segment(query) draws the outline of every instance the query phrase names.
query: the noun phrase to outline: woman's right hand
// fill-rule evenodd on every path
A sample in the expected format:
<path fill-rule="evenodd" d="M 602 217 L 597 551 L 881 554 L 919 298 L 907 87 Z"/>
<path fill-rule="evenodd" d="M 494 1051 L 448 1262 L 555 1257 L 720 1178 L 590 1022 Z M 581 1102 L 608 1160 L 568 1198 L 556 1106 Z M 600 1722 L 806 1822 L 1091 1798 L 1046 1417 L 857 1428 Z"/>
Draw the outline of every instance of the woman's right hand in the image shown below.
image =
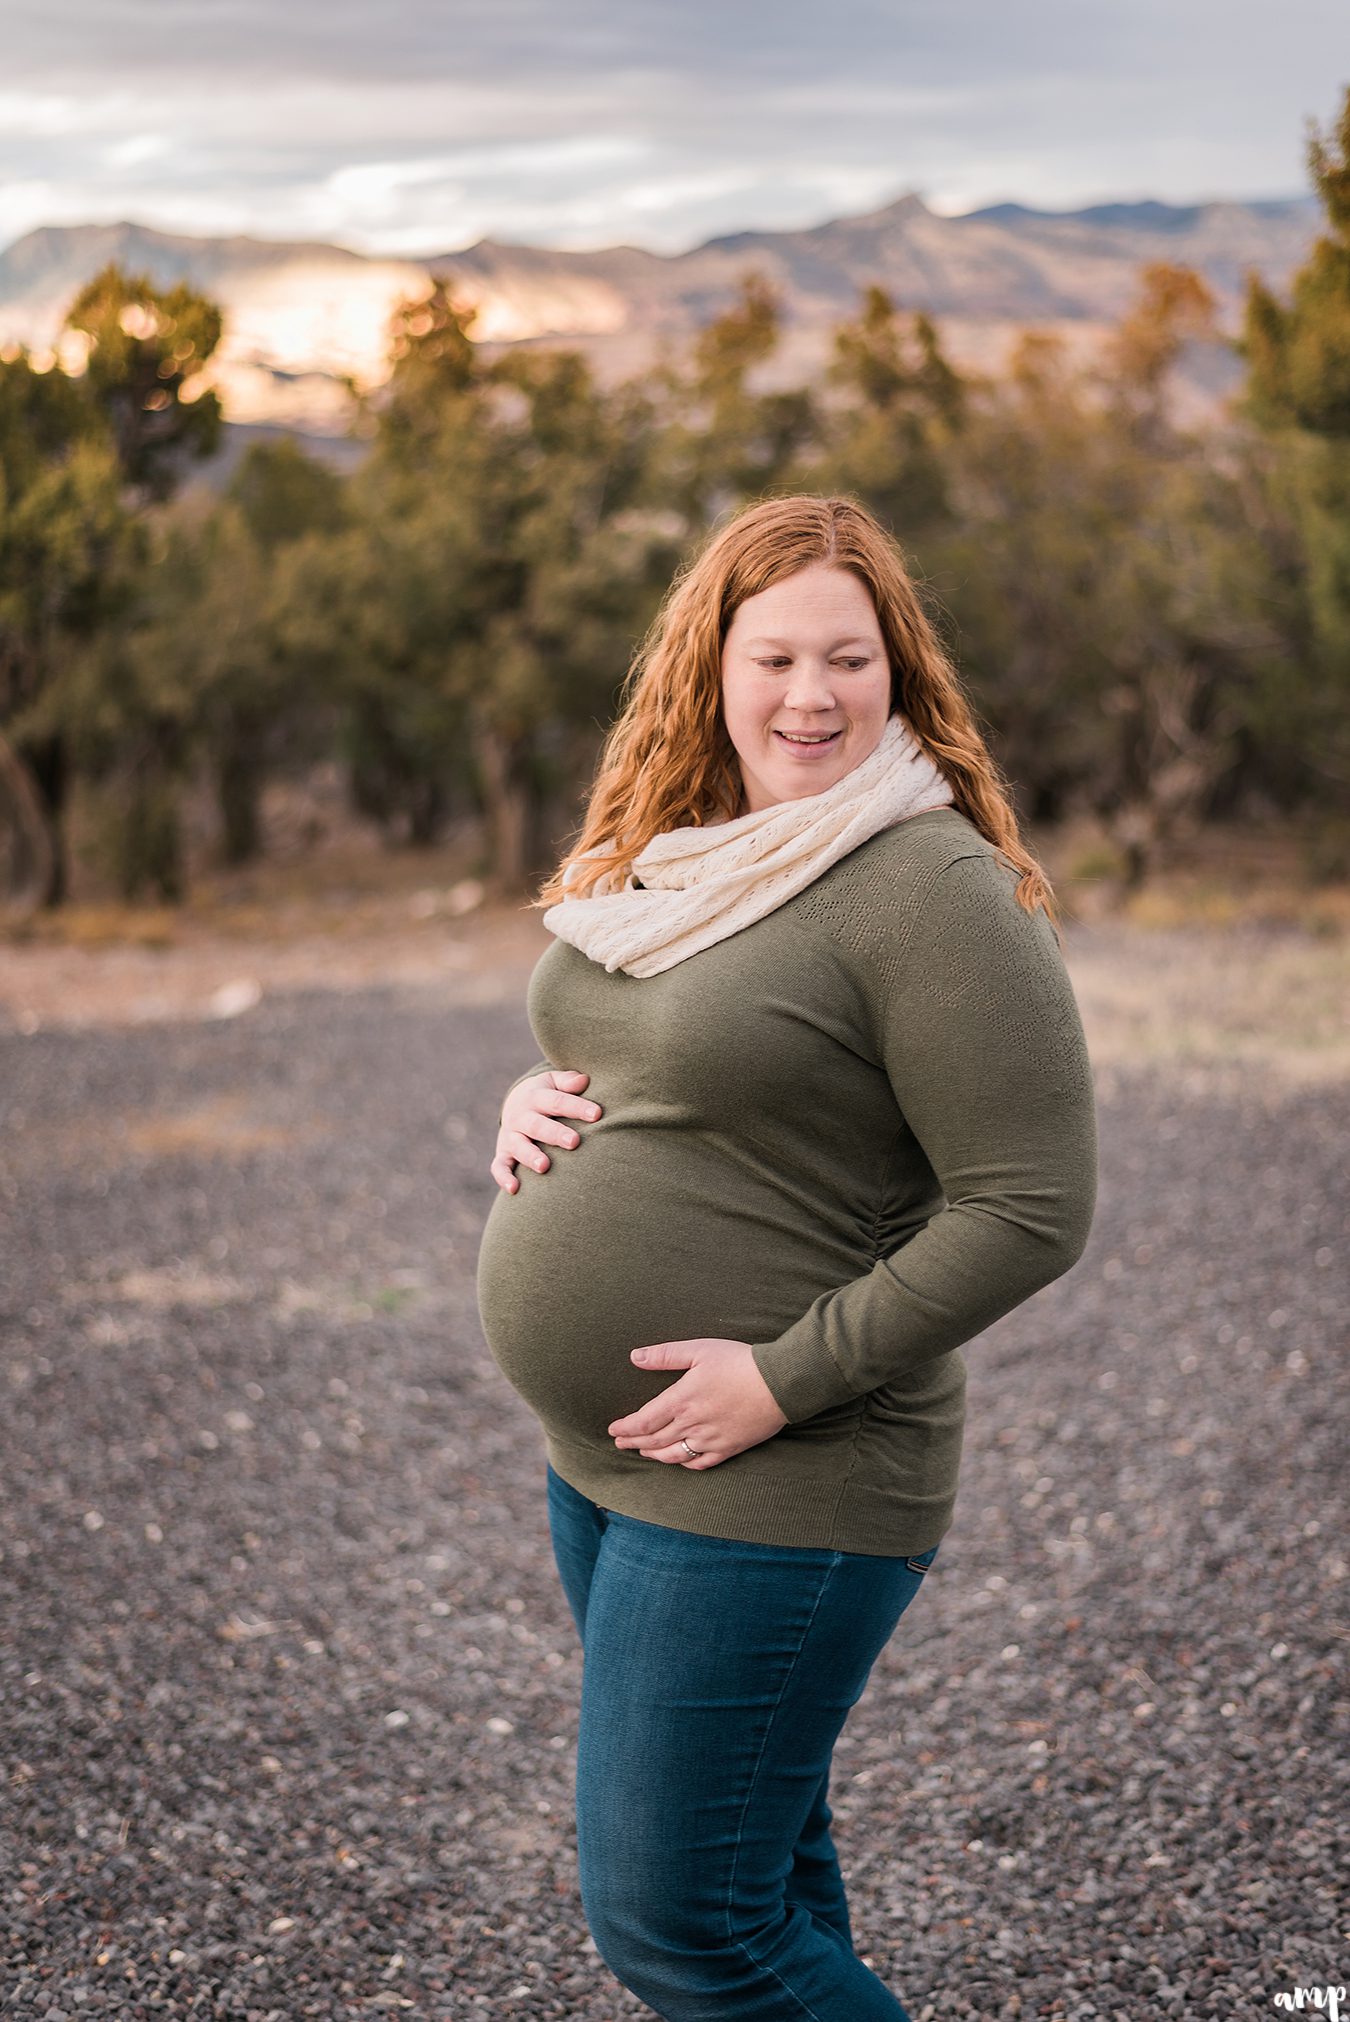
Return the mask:
<path fill-rule="evenodd" d="M 514 1166 L 523 1162 L 542 1173 L 552 1162 L 541 1146 L 546 1143 L 569 1149 L 579 1145 L 579 1134 L 558 1119 L 569 1116 L 594 1121 L 603 1113 L 600 1105 L 583 1097 L 581 1092 L 589 1082 L 589 1075 L 581 1071 L 552 1070 L 528 1077 L 510 1088 L 502 1108 L 498 1137 L 490 1171 L 500 1188 L 511 1194 L 521 1185 Z"/>

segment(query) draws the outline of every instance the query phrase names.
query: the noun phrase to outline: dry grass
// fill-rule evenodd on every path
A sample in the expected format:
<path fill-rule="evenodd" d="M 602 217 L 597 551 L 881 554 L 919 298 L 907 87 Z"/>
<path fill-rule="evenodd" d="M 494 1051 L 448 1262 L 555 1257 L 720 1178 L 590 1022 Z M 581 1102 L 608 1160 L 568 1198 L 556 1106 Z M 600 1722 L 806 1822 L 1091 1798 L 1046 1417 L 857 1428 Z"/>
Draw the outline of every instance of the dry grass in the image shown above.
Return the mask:
<path fill-rule="evenodd" d="M 1094 1063 L 1099 1071 L 1130 1063 L 1166 1064 L 1213 1083 L 1236 1085 L 1260 1075 L 1287 1088 L 1350 1081 L 1350 938 L 1329 939 L 1288 928 L 1141 927 L 1126 920 L 1070 940 L 1068 957 Z"/>

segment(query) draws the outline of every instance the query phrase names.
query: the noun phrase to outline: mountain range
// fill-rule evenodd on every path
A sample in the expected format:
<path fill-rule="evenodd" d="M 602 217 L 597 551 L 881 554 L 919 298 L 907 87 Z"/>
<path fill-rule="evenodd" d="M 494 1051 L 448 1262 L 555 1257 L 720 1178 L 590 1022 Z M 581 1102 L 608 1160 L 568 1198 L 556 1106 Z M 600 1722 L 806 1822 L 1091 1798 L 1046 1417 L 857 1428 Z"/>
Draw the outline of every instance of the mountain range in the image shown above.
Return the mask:
<path fill-rule="evenodd" d="M 227 330 L 210 372 L 230 420 L 340 436 L 351 418 L 347 377 L 368 388 L 384 378 L 389 315 L 400 298 L 422 296 L 436 277 L 477 308 L 470 332 L 487 348 L 562 342 L 587 354 L 600 378 L 609 382 L 641 369 L 665 340 L 677 345 L 732 302 L 747 268 L 763 274 L 782 298 L 783 335 L 763 384 L 803 383 L 824 364 L 833 326 L 856 312 L 864 286 L 878 282 L 902 310 L 924 309 L 938 321 L 947 353 L 959 367 L 997 372 L 1019 333 L 1030 325 L 1059 333 L 1075 357 L 1090 353 L 1136 295 L 1140 267 L 1160 259 L 1196 268 L 1215 292 L 1222 329 L 1236 332 L 1248 272 L 1281 292 L 1318 235 L 1321 211 L 1314 196 L 1175 205 L 1154 201 L 1107 203 L 1059 213 L 1006 202 L 952 217 L 934 212 L 913 191 L 876 210 L 799 230 L 748 231 L 717 237 L 673 256 L 625 244 L 586 252 L 481 240 L 461 250 L 393 259 L 323 243 L 170 234 L 131 222 L 38 228 L 0 252 L 0 354 L 22 343 L 40 357 L 66 357 L 61 322 L 78 288 L 111 260 L 164 286 L 186 279 L 222 304 Z M 1223 345 L 1191 345 L 1182 362 L 1175 399 L 1184 419 L 1212 419 L 1241 369 Z"/>

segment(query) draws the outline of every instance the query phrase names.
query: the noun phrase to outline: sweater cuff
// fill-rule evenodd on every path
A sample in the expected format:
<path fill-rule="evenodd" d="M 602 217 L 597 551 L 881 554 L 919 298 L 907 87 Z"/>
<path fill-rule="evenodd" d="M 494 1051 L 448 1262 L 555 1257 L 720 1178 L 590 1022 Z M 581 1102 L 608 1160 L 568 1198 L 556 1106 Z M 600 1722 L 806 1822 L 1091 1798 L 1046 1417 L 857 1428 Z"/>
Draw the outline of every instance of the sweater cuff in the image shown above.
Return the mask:
<path fill-rule="evenodd" d="M 764 1381 L 789 1423 L 801 1422 L 862 1393 L 854 1389 L 837 1366 L 822 1339 L 818 1322 L 809 1313 L 770 1343 L 751 1344 L 752 1358 Z"/>

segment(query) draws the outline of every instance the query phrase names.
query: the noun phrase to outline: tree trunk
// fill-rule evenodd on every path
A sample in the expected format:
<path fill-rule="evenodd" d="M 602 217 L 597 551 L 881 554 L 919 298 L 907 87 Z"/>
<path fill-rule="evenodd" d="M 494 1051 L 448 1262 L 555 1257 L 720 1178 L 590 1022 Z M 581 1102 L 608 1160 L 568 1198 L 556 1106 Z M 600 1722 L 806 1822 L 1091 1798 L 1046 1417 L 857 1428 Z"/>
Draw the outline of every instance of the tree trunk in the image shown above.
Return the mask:
<path fill-rule="evenodd" d="M 437 841 L 443 828 L 446 808 L 446 795 L 443 782 L 434 778 L 420 777 L 410 781 L 407 804 L 408 840 L 412 847 L 429 847 Z"/>
<path fill-rule="evenodd" d="M 234 867 L 257 859 L 261 846 L 260 809 L 262 778 L 254 755 L 242 738 L 228 738 L 216 768 L 216 793 L 221 825 L 223 864 Z"/>
<path fill-rule="evenodd" d="M 0 733 L 0 824 L 4 825 L 0 842 L 5 860 L 0 902 L 10 919 L 27 918 L 50 900 L 58 851 L 51 824 L 31 772 L 11 744 Z"/>
<path fill-rule="evenodd" d="M 69 887 L 68 864 L 64 831 L 64 816 L 69 775 L 68 755 L 64 739 L 57 733 L 28 746 L 23 755 L 32 781 L 36 788 L 50 844 L 45 884 L 39 901 L 44 908 L 54 908 L 66 902 Z"/>
<path fill-rule="evenodd" d="M 178 726 L 162 721 L 146 726 L 138 750 L 128 754 L 125 778 L 125 798 L 114 828 L 117 875 L 122 897 L 133 902 L 147 886 L 162 904 L 181 904 L 186 891 L 185 866 L 180 808 L 183 751 Z"/>
<path fill-rule="evenodd" d="M 535 794 L 529 765 L 530 745 L 527 737 L 508 738 L 481 714 L 474 718 L 473 747 L 484 806 L 489 842 L 489 872 L 507 893 L 526 889 L 535 866 L 534 848 L 536 821 Z"/>
<path fill-rule="evenodd" d="M 160 903 L 180 904 L 185 894 L 184 867 L 176 781 L 165 772 L 152 768 L 132 780 L 118 826 L 118 881 L 122 898 L 135 902 L 147 886 Z"/>

